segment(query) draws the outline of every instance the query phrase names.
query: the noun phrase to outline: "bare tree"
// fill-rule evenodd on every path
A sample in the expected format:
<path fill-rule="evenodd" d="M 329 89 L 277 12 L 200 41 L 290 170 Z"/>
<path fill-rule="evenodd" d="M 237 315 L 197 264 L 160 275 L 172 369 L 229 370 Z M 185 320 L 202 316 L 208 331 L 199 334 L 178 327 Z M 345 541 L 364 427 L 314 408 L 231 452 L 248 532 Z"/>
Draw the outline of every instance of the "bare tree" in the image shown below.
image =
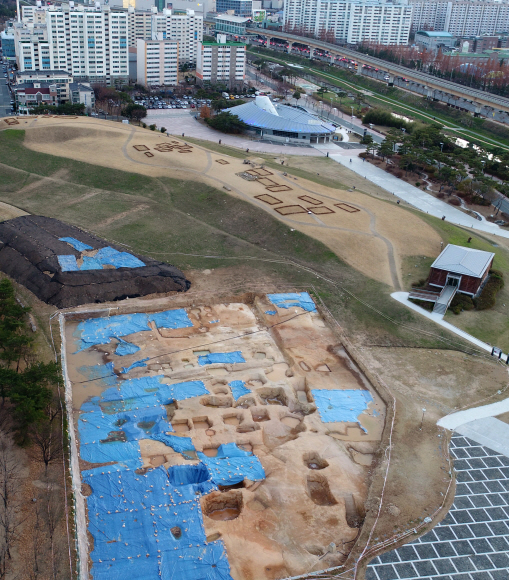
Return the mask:
<path fill-rule="evenodd" d="M 6 578 L 7 564 L 11 557 L 11 549 L 16 538 L 21 522 L 20 513 L 20 504 L 17 498 L 17 492 L 19 488 L 22 473 L 22 469 L 19 450 L 15 448 L 12 438 L 4 432 L 0 432 L 0 579 Z"/>
<path fill-rule="evenodd" d="M 47 476 L 48 468 L 49 464 L 56 459 L 61 458 L 63 448 L 62 439 L 61 412 L 60 403 L 56 395 L 44 409 L 45 418 L 30 426 L 30 434 L 33 442 L 39 453 L 39 458 L 45 465 L 45 476 Z"/>

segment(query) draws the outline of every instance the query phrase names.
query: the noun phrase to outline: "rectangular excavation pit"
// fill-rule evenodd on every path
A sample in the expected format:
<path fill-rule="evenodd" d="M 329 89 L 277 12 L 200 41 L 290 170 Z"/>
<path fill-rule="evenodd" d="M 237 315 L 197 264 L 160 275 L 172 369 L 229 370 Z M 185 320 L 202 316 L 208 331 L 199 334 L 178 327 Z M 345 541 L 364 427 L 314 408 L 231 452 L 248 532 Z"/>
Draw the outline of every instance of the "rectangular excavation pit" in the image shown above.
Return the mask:
<path fill-rule="evenodd" d="M 268 194 L 264 194 L 255 196 L 254 195 L 255 199 L 259 199 L 261 201 L 270 205 L 276 205 L 283 202 L 277 198 Z"/>
<path fill-rule="evenodd" d="M 192 420 L 192 424 L 195 430 L 196 429 L 202 429 L 206 430 L 212 427 L 212 423 L 207 416 L 202 416 L 200 417 L 193 417 Z"/>
<path fill-rule="evenodd" d="M 298 198 L 306 203 L 309 203 L 313 205 L 321 205 L 323 202 L 317 199 L 307 195 L 302 195 L 304 196 L 298 196 Z"/>
<path fill-rule="evenodd" d="M 173 420 L 171 424 L 175 433 L 177 434 L 186 433 L 192 430 L 192 425 L 188 419 L 176 419 L 178 420 Z"/>
<path fill-rule="evenodd" d="M 246 171 L 246 173 L 257 176 L 264 176 L 273 175 L 273 173 L 263 168 L 256 168 L 258 169 L 253 169 Z"/>
<path fill-rule="evenodd" d="M 286 185 L 268 185 L 270 186 L 266 186 L 266 189 L 274 193 L 288 191 L 292 191 L 292 188 Z"/>
<path fill-rule="evenodd" d="M 335 211 L 325 206 L 313 207 L 314 206 L 306 208 L 314 214 L 317 215 L 331 214 L 335 213 Z"/>
<path fill-rule="evenodd" d="M 305 213 L 307 213 L 307 210 L 303 207 L 299 205 L 288 205 L 290 206 L 285 206 L 277 208 L 275 208 L 275 211 L 284 216 L 289 215 Z"/>
<path fill-rule="evenodd" d="M 229 164 L 229 162 L 223 159 L 216 159 L 215 162 L 219 164 L 224 165 Z"/>
<path fill-rule="evenodd" d="M 278 185 L 277 182 L 269 178 L 260 178 L 257 180 L 261 185 L 266 186 L 274 186 Z"/>
<path fill-rule="evenodd" d="M 361 210 L 359 209 L 343 202 L 340 203 L 334 204 L 334 206 L 345 211 L 349 213 L 353 213 L 358 212 Z"/>
<path fill-rule="evenodd" d="M 242 413 L 228 413 L 223 415 L 223 420 L 224 424 L 228 425 L 239 426 L 242 421 L 243 417 Z"/>

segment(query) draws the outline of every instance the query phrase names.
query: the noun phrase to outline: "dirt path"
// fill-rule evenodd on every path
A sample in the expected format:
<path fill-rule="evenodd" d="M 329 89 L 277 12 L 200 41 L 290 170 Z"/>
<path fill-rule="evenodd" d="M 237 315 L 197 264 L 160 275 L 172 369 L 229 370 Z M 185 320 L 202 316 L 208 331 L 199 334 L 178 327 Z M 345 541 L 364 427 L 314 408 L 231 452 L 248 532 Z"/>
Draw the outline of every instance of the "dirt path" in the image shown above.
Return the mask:
<path fill-rule="evenodd" d="M 287 187 L 287 191 L 274 194 L 282 204 L 300 206 L 298 215 L 283 215 L 258 197 L 270 194 L 262 183 L 241 178 L 243 173 L 252 167 L 244 165 L 242 159 L 231 157 L 225 152 L 216 153 L 201 145 L 191 144 L 192 152 L 182 156 L 179 151 L 169 152 L 160 146 L 170 142 L 165 135 L 140 128 L 86 118 L 73 119 L 42 119 L 18 127 L 25 130 L 25 144 L 28 148 L 45 153 L 159 178 L 191 179 L 221 189 L 262 209 L 292 229 L 296 229 L 321 241 L 343 260 L 366 275 L 399 290 L 403 287 L 401 270 L 405 256 L 420 255 L 435 256 L 440 246 L 440 238 L 433 229 L 413 214 L 394 204 L 383 201 L 384 196 L 371 195 L 354 189 L 350 182 L 356 183 L 354 175 L 339 169 L 327 178 L 332 186 L 326 186 L 304 178 L 284 174 L 276 169 L 270 169 L 270 179 Z M 327 215 L 316 215 L 301 198 L 306 195 L 313 197 L 330 210 Z M 63 202 L 67 205 L 75 205 L 103 192 L 99 189 L 85 190 L 82 196 Z M 345 203 L 361 211 L 349 213 L 335 207 L 339 203 Z M 56 183 L 70 183 L 56 175 L 43 178 Z M 146 198 L 129 195 L 129 199 L 147 203 Z M 169 140 L 184 145 L 184 140 L 172 136 Z M 348 185 L 339 185 L 338 175 Z M 298 163 L 300 158 L 292 156 L 291 161 Z M 110 225 L 98 222 L 101 227 Z M 330 173 L 331 168 L 322 168 Z M 42 176 L 33 176 L 40 181 Z"/>

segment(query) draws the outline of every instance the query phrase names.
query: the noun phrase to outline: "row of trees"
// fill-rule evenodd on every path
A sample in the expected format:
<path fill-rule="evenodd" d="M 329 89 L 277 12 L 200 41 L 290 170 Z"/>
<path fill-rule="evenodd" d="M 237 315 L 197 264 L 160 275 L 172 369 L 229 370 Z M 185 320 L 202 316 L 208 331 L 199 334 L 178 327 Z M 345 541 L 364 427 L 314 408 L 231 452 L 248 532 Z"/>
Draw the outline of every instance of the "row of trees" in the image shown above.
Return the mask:
<path fill-rule="evenodd" d="M 391 129 L 382 144 L 374 144 L 370 138 L 366 140 L 368 154 L 377 154 L 384 161 L 388 159 L 402 171 L 425 174 L 440 184 L 439 192 L 448 187 L 448 193 L 457 195 L 469 202 L 488 205 L 498 197 L 497 191 L 509 196 L 509 187 L 504 183 L 493 180 L 493 175 L 500 175 L 503 180 L 509 178 L 509 152 L 498 148 L 487 149 L 471 146 L 464 148 L 458 146 L 434 125 L 420 125 L 410 134 L 404 134 L 395 129 Z"/>
<path fill-rule="evenodd" d="M 31 109 L 31 115 L 42 115 L 46 114 L 61 115 L 83 115 L 85 111 L 85 104 L 79 103 L 73 103 L 68 102 L 55 106 L 42 104 L 35 108 Z"/>
<path fill-rule="evenodd" d="M 422 49 L 416 46 L 398 45 L 390 46 L 367 42 L 359 46 L 359 51 L 382 59 L 391 62 L 397 63 L 412 69 L 420 70 L 429 74 L 467 86 L 504 96 L 509 95 L 509 61 L 502 59 L 495 54 L 484 59 L 459 56 L 453 56 L 449 53 L 445 53 L 440 49 L 436 52 L 432 50 Z"/>
<path fill-rule="evenodd" d="M 14 548 L 23 526 L 32 525 L 33 561 L 16 563 L 16 569 L 24 569 L 19 577 L 34 578 L 63 578 L 66 561 L 60 553 L 67 543 L 61 535 L 57 541 L 57 528 L 62 520 L 63 510 L 62 486 L 53 481 L 48 470 L 53 462 L 62 458 L 63 440 L 61 403 L 58 394 L 58 387 L 61 381 L 61 375 L 56 362 L 43 363 L 36 358 L 34 335 L 28 329 L 28 315 L 30 310 L 22 305 L 16 298 L 12 283 L 6 279 L 0 282 L 0 526 L 0 579 L 7 578 Z M 43 465 L 40 493 L 36 493 L 30 506 L 24 505 L 20 490 L 22 486 L 25 454 L 21 452 L 21 447 L 27 448 L 32 457 Z"/>

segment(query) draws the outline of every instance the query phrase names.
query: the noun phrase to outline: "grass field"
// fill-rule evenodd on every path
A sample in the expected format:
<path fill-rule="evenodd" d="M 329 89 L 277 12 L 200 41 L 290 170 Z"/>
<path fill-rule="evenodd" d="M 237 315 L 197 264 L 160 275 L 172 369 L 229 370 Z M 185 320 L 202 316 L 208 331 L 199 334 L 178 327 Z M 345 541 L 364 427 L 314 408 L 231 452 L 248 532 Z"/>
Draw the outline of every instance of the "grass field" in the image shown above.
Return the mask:
<path fill-rule="evenodd" d="M 440 338 L 447 334 L 400 305 L 390 298 L 390 288 L 363 275 L 342 261 L 321 243 L 297 231 L 293 231 L 264 211 L 202 183 L 166 178 L 158 179 L 31 151 L 23 146 L 24 131 L 0 131 L 1 182 L 0 199 L 32 213 L 55 217 L 84 228 L 104 237 L 127 245 L 134 250 L 172 263 L 184 269 L 226 268 L 233 269 L 249 263 L 253 279 L 270 277 L 277 283 L 313 287 L 349 334 L 360 339 L 367 334 L 377 343 L 433 347 L 445 346 Z M 101 227 L 101 223 L 134 209 L 126 218 Z M 141 203 L 149 207 L 142 212 L 135 211 Z M 280 264 L 282 259 L 296 264 Z M 61 180 L 42 179 L 53 176 Z M 27 177 L 26 168 L 33 174 Z"/>

